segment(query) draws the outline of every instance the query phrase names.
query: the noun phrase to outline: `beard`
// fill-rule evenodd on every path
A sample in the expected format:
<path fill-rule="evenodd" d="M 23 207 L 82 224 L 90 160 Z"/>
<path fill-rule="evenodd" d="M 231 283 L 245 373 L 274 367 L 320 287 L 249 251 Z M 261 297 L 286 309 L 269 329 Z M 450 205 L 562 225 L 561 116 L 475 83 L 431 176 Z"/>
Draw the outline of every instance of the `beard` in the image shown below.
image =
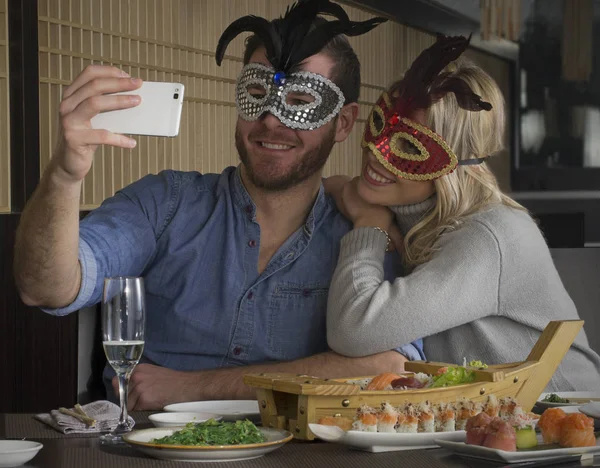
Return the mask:
<path fill-rule="evenodd" d="M 264 190 L 274 192 L 283 191 L 299 184 L 308 179 L 323 168 L 335 143 L 335 120 L 330 131 L 325 135 L 319 146 L 304 152 L 301 157 L 292 164 L 287 165 L 284 170 L 279 164 L 264 162 L 253 162 L 237 126 L 236 128 L 235 142 L 239 157 L 244 166 L 247 177 L 253 185 Z M 251 141 L 255 141 L 267 136 L 274 137 L 280 141 L 289 141 L 291 137 L 277 138 L 276 132 L 264 130 L 250 135 Z M 297 147 L 302 143 L 298 138 L 291 144 Z"/>

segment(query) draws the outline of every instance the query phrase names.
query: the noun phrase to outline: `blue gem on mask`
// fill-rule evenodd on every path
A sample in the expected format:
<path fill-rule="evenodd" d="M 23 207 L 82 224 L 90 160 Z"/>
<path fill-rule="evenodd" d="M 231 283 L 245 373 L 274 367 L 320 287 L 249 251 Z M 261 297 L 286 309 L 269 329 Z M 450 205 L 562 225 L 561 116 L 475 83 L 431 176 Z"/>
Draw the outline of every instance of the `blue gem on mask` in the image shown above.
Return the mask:
<path fill-rule="evenodd" d="M 278 86 L 282 86 L 285 80 L 285 76 L 286 77 L 284 72 L 277 72 L 276 74 L 275 72 L 273 79 L 274 83 Z"/>

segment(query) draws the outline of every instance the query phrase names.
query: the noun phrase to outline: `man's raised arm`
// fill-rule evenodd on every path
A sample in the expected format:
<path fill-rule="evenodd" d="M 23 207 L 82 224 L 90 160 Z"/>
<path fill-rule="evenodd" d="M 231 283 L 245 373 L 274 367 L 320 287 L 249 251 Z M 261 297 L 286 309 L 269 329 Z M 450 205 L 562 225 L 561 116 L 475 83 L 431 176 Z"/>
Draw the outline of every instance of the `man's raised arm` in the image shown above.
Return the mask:
<path fill-rule="evenodd" d="M 81 268 L 78 258 L 79 234 L 79 212 L 82 181 L 91 168 L 94 153 L 98 145 L 103 144 L 125 148 L 135 147 L 135 140 L 103 130 L 92 129 L 90 119 L 102 111 L 133 107 L 139 104 L 139 96 L 111 96 L 105 94 L 136 89 L 141 85 L 141 80 L 134 80 L 117 68 L 105 66 L 88 66 L 65 91 L 60 106 L 60 119 L 58 143 L 51 161 L 32 197 L 28 202 L 22 214 L 16 238 L 14 267 L 16 283 L 22 299 L 28 305 L 55 308 L 63 307 L 73 302 L 79 291 L 81 280 Z"/>

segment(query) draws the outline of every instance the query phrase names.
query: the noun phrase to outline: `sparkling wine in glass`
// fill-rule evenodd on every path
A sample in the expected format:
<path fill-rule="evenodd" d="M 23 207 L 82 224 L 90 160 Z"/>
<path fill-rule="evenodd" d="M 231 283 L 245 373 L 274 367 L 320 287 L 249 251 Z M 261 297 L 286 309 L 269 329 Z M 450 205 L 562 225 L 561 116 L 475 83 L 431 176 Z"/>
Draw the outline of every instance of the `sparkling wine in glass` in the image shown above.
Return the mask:
<path fill-rule="evenodd" d="M 105 279 L 102 302 L 102 321 L 103 345 L 106 356 L 109 363 L 115 371 L 119 382 L 120 414 L 118 426 L 111 433 L 101 436 L 102 443 L 109 444 L 123 444 L 122 435 L 132 430 L 128 420 L 127 404 L 129 379 L 143 352 L 144 344 L 145 312 L 145 295 L 143 279 L 135 277 L 115 277 Z"/>

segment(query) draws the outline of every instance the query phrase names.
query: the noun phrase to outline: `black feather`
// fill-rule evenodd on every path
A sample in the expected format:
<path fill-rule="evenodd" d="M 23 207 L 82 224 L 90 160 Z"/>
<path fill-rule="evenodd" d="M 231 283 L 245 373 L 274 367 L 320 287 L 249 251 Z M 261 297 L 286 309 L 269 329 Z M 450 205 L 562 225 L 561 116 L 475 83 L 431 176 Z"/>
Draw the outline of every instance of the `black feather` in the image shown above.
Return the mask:
<path fill-rule="evenodd" d="M 273 64 L 277 68 L 285 71 L 286 65 L 289 61 L 290 56 L 300 45 L 306 37 L 315 18 L 316 18 L 323 3 L 328 3 L 329 0 L 314 0 L 312 1 L 300 1 L 294 4 L 288 9 L 283 17 L 273 22 L 274 26 L 282 41 L 282 48 L 279 65 Z"/>
<path fill-rule="evenodd" d="M 435 43 L 430 47 L 424 50 L 415 60 L 405 75 L 396 94 L 402 97 L 403 107 L 400 111 L 404 115 L 409 115 L 417 109 L 427 109 L 431 104 L 433 98 L 429 88 L 443 69 L 451 62 L 455 60 L 465 51 L 469 44 L 471 35 L 467 38 L 462 36 L 450 37 L 438 35 Z"/>
<path fill-rule="evenodd" d="M 473 92 L 467 83 L 459 77 L 450 77 L 443 80 L 440 85 L 431 88 L 432 101 L 442 98 L 446 93 L 452 93 L 455 95 L 458 105 L 462 108 L 471 111 L 480 111 L 484 110 L 488 111 L 492 109 L 492 104 L 482 100 L 480 96 Z"/>
<path fill-rule="evenodd" d="M 311 31 L 300 46 L 300 47 L 293 51 L 289 58 L 288 64 L 298 65 L 303 60 L 321 51 L 326 44 L 331 41 L 332 38 L 342 33 L 348 28 L 348 24 L 339 20 L 326 22 Z"/>
<path fill-rule="evenodd" d="M 335 17 L 341 21 L 350 21 L 350 20 L 347 14 L 340 5 L 327 1 L 319 10 L 321 14 L 327 14 Z"/>
<path fill-rule="evenodd" d="M 265 46 L 269 60 L 277 60 L 281 55 L 281 39 L 273 27 L 272 23 L 263 18 L 251 15 L 240 18 L 229 25 L 220 37 L 216 51 L 216 59 L 217 65 L 220 65 L 224 56 L 226 48 L 233 39 L 243 32 L 252 32 L 258 36 Z"/>
<path fill-rule="evenodd" d="M 387 19 L 382 17 L 377 17 L 361 22 L 351 22 L 351 27 L 343 33 L 348 36 L 356 36 L 361 35 L 371 30 L 377 26 L 387 21 Z"/>
<path fill-rule="evenodd" d="M 263 43 L 267 51 L 267 58 L 277 71 L 288 72 L 305 59 L 317 53 L 336 36 L 340 34 L 355 36 L 366 33 L 387 19 L 381 18 L 375 18 L 362 22 L 351 22 L 343 7 L 328 0 L 299 0 L 287 8 L 285 14 L 280 18 L 269 22 L 265 19 L 254 16 L 245 16 L 235 21 L 224 31 L 217 46 L 216 57 L 217 65 L 221 64 L 226 49 L 229 43 L 242 32 L 250 31 L 257 35 Z M 337 19 L 329 22 L 318 15 L 331 15 Z"/>

